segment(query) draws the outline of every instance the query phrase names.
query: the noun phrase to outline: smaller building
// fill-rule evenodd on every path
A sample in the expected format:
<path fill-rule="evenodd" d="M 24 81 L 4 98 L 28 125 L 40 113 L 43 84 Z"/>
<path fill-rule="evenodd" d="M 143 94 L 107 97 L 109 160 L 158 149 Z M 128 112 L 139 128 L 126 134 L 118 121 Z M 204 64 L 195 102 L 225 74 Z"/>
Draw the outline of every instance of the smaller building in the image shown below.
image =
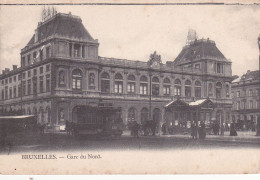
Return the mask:
<path fill-rule="evenodd" d="M 237 124 L 237 128 L 243 130 L 251 130 L 255 131 L 255 129 L 257 122 L 260 123 L 260 109 L 259 111 L 260 104 L 259 106 L 260 100 L 260 72 L 259 70 L 255 71 L 252 71 L 248 70 L 247 73 L 239 77 L 232 81 L 232 97 L 233 101 L 232 114 L 232 120 Z"/>

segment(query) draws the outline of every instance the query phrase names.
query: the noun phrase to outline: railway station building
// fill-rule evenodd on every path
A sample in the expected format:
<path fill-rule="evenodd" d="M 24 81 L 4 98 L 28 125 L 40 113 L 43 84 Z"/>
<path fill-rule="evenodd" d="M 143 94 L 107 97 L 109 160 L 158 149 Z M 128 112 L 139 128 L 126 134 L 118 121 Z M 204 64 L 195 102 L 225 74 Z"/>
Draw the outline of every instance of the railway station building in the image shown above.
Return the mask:
<path fill-rule="evenodd" d="M 99 41 L 93 38 L 83 25 L 81 18 L 71 14 L 55 13 L 50 17 L 40 22 L 30 40 L 21 51 L 21 62 L 20 67 L 14 66 L 12 70 L 6 68 L 0 76 L 0 113 L 5 114 L 13 114 L 17 113 L 37 115 L 39 123 L 46 123 L 51 128 L 58 130 L 64 125 L 66 120 L 73 121 L 73 113 L 78 105 L 94 105 L 100 102 L 112 103 L 116 107 L 121 107 L 121 116 L 125 124 L 132 121 L 142 122 L 150 119 L 154 120 L 160 124 L 166 121 L 180 127 L 183 121 L 191 121 L 184 111 L 177 111 L 170 115 L 165 115 L 165 106 L 171 102 L 178 100 L 188 103 L 195 102 L 199 100 L 208 99 L 214 104 L 212 111 L 201 114 L 201 118 L 209 121 L 230 122 L 232 105 L 231 88 L 232 75 L 231 68 L 231 61 L 224 56 L 217 47 L 215 42 L 209 39 L 196 39 L 183 47 L 176 59 L 163 63 L 160 56 L 155 52 L 151 52 L 151 56 L 147 58 L 147 62 L 103 57 L 99 56 Z"/>

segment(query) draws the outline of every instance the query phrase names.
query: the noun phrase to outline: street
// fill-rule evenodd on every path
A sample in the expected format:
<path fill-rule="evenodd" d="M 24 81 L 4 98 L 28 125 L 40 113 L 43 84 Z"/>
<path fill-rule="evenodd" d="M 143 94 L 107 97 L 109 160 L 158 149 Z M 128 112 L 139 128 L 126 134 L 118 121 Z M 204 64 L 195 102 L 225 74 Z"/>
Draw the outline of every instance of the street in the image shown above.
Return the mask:
<path fill-rule="evenodd" d="M 220 148 L 260 148 L 260 138 L 255 136 L 243 136 L 241 135 L 236 137 L 207 135 L 205 140 L 196 139 L 198 140 L 193 139 L 188 135 L 170 135 L 142 136 L 138 138 L 125 134 L 120 137 L 105 137 L 85 136 L 78 138 L 68 136 L 64 133 L 54 134 L 47 133 L 49 134 L 39 134 L 31 136 L 15 138 L 9 138 L 5 143 L 5 147 L 1 146 L 1 154 L 9 153 L 9 154 L 21 152 L 55 151 L 94 150 L 156 150 L 185 149 L 197 149 Z"/>

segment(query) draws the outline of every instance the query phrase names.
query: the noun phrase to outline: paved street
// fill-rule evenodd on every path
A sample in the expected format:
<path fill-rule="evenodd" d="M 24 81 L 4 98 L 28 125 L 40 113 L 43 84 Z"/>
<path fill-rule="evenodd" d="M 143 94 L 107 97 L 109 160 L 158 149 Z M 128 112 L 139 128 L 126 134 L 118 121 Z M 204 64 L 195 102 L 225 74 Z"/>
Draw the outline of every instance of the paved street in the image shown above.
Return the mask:
<path fill-rule="evenodd" d="M 125 150 L 134 150 L 138 149 L 142 150 L 153 149 L 188 149 L 219 148 L 260 148 L 260 137 L 256 137 L 253 132 L 247 133 L 239 132 L 237 137 L 229 137 L 227 132 L 225 136 L 220 136 L 208 135 L 205 140 L 194 140 L 188 135 L 172 135 L 142 136 L 138 138 L 131 137 L 126 131 L 121 138 L 95 137 L 91 137 L 87 136 L 79 138 L 69 137 L 64 133 L 54 134 L 50 134 L 36 135 L 28 137 L 20 137 L 15 139 L 12 143 L 10 137 L 7 142 L 5 147 L 1 146 L 1 154 L 21 152 L 53 151 L 62 151 L 66 150 L 70 151 L 77 150 L 112 150 L 116 149 Z"/>

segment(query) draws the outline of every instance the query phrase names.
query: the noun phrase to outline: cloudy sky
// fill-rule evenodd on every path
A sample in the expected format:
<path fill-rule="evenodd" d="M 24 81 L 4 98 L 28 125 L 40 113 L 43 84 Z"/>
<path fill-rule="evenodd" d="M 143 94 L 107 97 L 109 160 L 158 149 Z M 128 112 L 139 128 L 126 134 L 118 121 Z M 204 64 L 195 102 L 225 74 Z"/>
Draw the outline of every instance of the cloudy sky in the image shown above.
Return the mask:
<path fill-rule="evenodd" d="M 232 61 L 232 68 L 233 74 L 241 75 L 248 70 L 256 70 L 259 68 L 257 38 L 260 33 L 260 6 L 246 5 L 242 6 L 220 5 L 210 6 L 206 5 L 174 6 L 103 6 L 80 6 L 76 5 L 72 6 L 59 5 L 55 6 L 58 12 L 68 13 L 68 12 L 81 17 L 84 25 L 94 39 L 98 39 L 100 44 L 99 51 L 100 56 L 146 61 L 149 59 L 149 55 L 155 50 L 161 55 L 163 62 L 174 60 L 185 44 L 189 28 L 196 29 L 199 38 L 209 38 L 215 41 L 217 46 L 227 58 Z M 10 67 L 14 64 L 20 64 L 20 49 L 24 47 L 30 39 L 34 32 L 41 17 L 41 11 L 44 6 L 25 6 L 0 6 L 0 71 L 6 67 Z"/>

